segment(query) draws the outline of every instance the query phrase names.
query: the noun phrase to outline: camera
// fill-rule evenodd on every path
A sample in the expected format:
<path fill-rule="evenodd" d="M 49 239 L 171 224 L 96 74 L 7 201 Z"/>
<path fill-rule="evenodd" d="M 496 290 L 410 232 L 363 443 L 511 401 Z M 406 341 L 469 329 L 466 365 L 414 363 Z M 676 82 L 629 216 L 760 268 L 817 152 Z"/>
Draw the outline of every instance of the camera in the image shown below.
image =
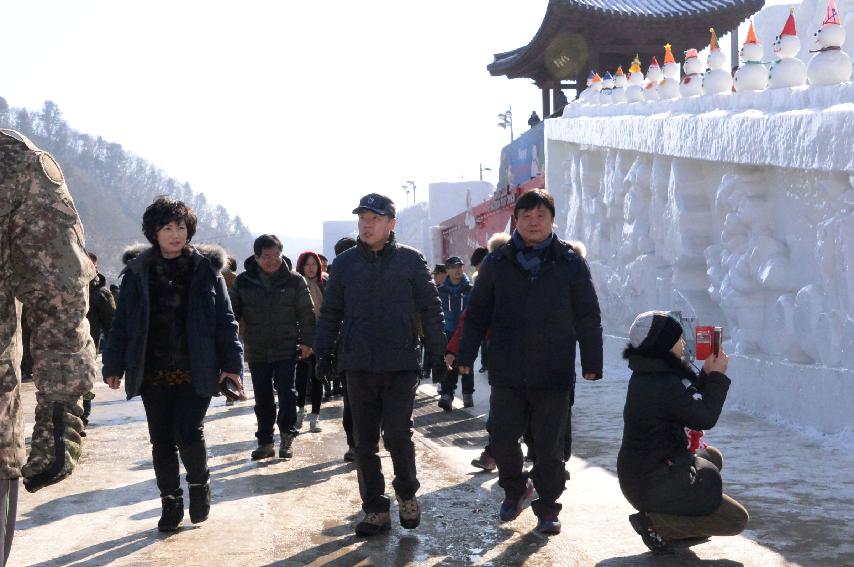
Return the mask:
<path fill-rule="evenodd" d="M 718 326 L 701 326 L 697 325 L 695 334 L 696 342 L 696 360 L 704 360 L 713 355 L 718 356 L 721 350 L 721 346 L 723 339 L 723 328 Z"/>

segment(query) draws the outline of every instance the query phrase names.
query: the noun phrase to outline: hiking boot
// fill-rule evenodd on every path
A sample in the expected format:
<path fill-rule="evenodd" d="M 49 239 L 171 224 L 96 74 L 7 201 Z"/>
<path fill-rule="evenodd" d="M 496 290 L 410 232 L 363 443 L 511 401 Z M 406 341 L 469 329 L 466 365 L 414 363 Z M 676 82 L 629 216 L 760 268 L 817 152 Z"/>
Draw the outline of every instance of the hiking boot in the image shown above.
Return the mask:
<path fill-rule="evenodd" d="M 310 413 L 309 416 L 309 431 L 312 433 L 317 433 L 322 431 L 322 428 L 318 425 L 319 417 L 319 413 Z"/>
<path fill-rule="evenodd" d="M 345 452 L 344 457 L 343 457 L 345 461 L 352 462 L 356 461 L 356 455 L 355 450 L 352 446 Z"/>
<path fill-rule="evenodd" d="M 358 536 L 364 536 L 369 537 L 380 533 L 389 531 L 391 527 L 390 516 L 389 511 L 383 512 L 366 512 L 364 517 L 355 527 L 355 534 Z"/>
<path fill-rule="evenodd" d="M 209 482 L 204 484 L 188 484 L 189 490 L 189 511 L 190 519 L 193 524 L 197 524 L 205 521 L 208 517 L 211 504 L 211 496 L 210 485 Z"/>
<path fill-rule="evenodd" d="M 235 405 L 235 401 L 233 399 L 226 397 L 225 404 L 225 406 L 233 406 Z"/>
<path fill-rule="evenodd" d="M 296 430 L 301 430 L 303 426 L 304 420 L 305 411 L 303 407 L 299 407 L 297 411 L 296 421 L 294 426 Z"/>
<path fill-rule="evenodd" d="M 525 508 L 529 506 L 533 499 L 534 489 L 532 481 L 528 479 L 524 493 L 520 498 L 505 498 L 501 506 L 499 515 L 501 522 L 508 522 L 517 518 Z"/>
<path fill-rule="evenodd" d="M 560 533 L 561 529 L 561 523 L 557 515 L 557 514 L 550 513 L 538 518 L 538 523 L 536 529 L 540 533 L 548 535 L 556 535 Z"/>
<path fill-rule="evenodd" d="M 294 439 L 294 435 L 288 433 L 281 435 L 281 442 L 279 450 L 279 458 L 292 458 L 293 455 L 292 450 L 292 444 Z"/>
<path fill-rule="evenodd" d="M 420 523 L 421 515 L 420 507 L 414 495 L 411 499 L 405 499 L 405 500 L 398 496 L 396 497 L 399 507 L 399 518 L 401 526 L 406 529 L 416 529 Z"/>
<path fill-rule="evenodd" d="M 663 555 L 672 554 L 673 550 L 669 542 L 656 532 L 648 515 L 644 513 L 640 512 L 629 516 L 630 523 L 633 528 L 641 537 L 644 544 L 656 555 Z"/>
<path fill-rule="evenodd" d="M 474 405 L 473 398 L 473 394 L 463 394 L 463 404 L 465 408 L 473 407 Z"/>
<path fill-rule="evenodd" d="M 471 465 L 482 470 L 491 472 L 495 470 L 497 465 L 495 459 L 491 455 L 487 449 L 484 449 L 478 458 L 472 460 Z"/>
<path fill-rule="evenodd" d="M 275 456 L 274 445 L 273 443 L 266 443 L 262 444 L 259 444 L 258 448 L 252 451 L 251 456 L 251 460 L 259 460 L 264 459 L 271 458 Z"/>
<path fill-rule="evenodd" d="M 180 488 L 175 495 L 168 495 L 161 498 L 162 508 L 162 512 L 161 517 L 158 523 L 158 530 L 162 532 L 171 532 L 177 530 L 184 516 L 184 508 Z"/>
<path fill-rule="evenodd" d="M 452 405 L 454 397 L 453 393 L 443 393 L 440 398 L 439 403 L 438 401 L 438 406 L 445 411 L 448 412 L 452 411 L 453 407 Z"/>

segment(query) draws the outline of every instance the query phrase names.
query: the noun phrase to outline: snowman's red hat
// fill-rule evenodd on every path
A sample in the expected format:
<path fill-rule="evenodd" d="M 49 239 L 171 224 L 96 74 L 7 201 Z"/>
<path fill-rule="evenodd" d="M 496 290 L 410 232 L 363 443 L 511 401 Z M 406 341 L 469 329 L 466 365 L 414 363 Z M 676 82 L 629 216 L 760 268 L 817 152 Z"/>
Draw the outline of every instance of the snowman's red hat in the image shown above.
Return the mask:
<path fill-rule="evenodd" d="M 826 16 L 823 22 L 823 25 L 841 25 L 841 20 L 838 11 L 836 7 L 835 0 L 829 0 L 827 8 Z"/>
<path fill-rule="evenodd" d="M 694 58 L 698 57 L 698 51 L 696 48 L 692 48 L 686 51 L 685 52 L 685 57 L 686 59 L 690 58 Z"/>
<path fill-rule="evenodd" d="M 790 13 L 786 21 L 783 29 L 780 35 L 781 37 L 788 35 L 797 36 L 796 26 L 795 22 L 794 13 L 794 8 L 790 8 Z"/>
<path fill-rule="evenodd" d="M 660 67 L 656 57 L 654 56 L 653 55 L 652 60 L 650 66 L 649 65 L 650 68 L 655 67 Z"/>

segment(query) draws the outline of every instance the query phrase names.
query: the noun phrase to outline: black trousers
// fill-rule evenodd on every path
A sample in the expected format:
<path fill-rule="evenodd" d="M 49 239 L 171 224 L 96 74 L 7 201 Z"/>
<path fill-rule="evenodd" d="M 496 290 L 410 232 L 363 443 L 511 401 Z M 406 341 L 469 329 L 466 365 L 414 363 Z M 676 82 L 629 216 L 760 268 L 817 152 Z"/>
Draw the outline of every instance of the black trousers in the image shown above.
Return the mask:
<path fill-rule="evenodd" d="M 255 404 L 254 409 L 257 421 L 256 437 L 259 444 L 266 444 L 273 443 L 274 424 L 278 424 L 280 435 L 288 433 L 294 435 L 298 434 L 295 428 L 296 416 L 295 363 L 294 358 L 270 363 L 249 363 L 251 377 L 255 398 Z M 278 395 L 278 412 L 273 388 L 274 384 Z"/>
<path fill-rule="evenodd" d="M 559 513 L 562 505 L 557 502 L 565 487 L 564 457 L 565 431 L 570 401 L 570 391 L 497 387 L 492 386 L 490 400 L 490 451 L 495 459 L 499 470 L 499 483 L 508 498 L 519 498 L 524 492 L 527 478 L 523 471 L 523 458 L 519 440 L 530 422 L 531 441 L 537 457 L 530 474 L 539 497 L 532 504 L 535 514 L 539 516 L 548 513 Z"/>
<path fill-rule="evenodd" d="M 348 372 L 346 379 L 353 422 L 359 486 L 364 510 L 368 512 L 384 512 L 389 510 L 390 500 L 385 494 L 385 484 L 378 452 L 378 444 L 381 431 L 385 447 L 391 455 L 394 472 L 393 487 L 397 495 L 404 499 L 412 499 L 420 486 L 417 479 L 414 444 L 412 440 L 412 415 L 416 389 L 419 382 L 417 371 L 381 373 Z"/>
<path fill-rule="evenodd" d="M 441 392 L 444 394 L 448 393 L 452 394 L 455 392 L 458 380 L 461 378 L 462 388 L 462 394 L 472 394 L 474 391 L 474 375 L 472 371 L 467 374 L 460 374 L 458 365 L 454 364 L 452 368 L 446 372 L 445 377 L 441 382 Z"/>
<path fill-rule="evenodd" d="M 565 463 L 569 461 L 572 453 L 572 407 L 570 404 L 568 411 L 567 421 L 565 430 L 564 443 L 564 450 L 563 454 Z M 536 461 L 536 452 L 533 441 L 530 425 L 530 423 L 523 437 L 527 448 L 527 456 L 532 461 Z"/>
<path fill-rule="evenodd" d="M 347 386 L 346 374 L 344 371 L 336 374 L 343 387 L 342 397 L 343 399 L 343 405 L 342 424 L 345 432 L 348 448 L 355 448 L 355 441 L 353 427 L 352 411 L 350 406 L 349 397 Z"/>
<path fill-rule="evenodd" d="M 323 397 L 323 384 L 317 379 L 315 370 L 316 360 L 316 356 L 313 355 L 307 359 L 298 361 L 296 367 L 296 388 L 297 392 L 296 405 L 299 408 L 304 408 L 310 381 L 310 389 L 311 413 L 317 414 L 320 410 Z"/>
<path fill-rule="evenodd" d="M 145 410 L 152 449 L 153 465 L 158 488 L 162 496 L 181 495 L 178 458 L 179 454 L 186 471 L 187 484 L 205 484 L 209 478 L 203 421 L 212 397 L 202 397 L 197 394 L 191 384 L 185 384 L 169 386 L 144 385 L 141 389 L 141 396 Z"/>

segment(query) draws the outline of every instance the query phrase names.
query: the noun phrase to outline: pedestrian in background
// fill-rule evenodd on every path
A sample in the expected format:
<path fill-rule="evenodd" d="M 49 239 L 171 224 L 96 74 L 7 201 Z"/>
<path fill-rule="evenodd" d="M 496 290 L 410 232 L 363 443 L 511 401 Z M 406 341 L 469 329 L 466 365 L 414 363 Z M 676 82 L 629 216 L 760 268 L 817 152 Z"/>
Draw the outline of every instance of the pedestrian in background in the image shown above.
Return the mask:
<path fill-rule="evenodd" d="M 342 414 L 342 425 L 345 432 L 346 440 L 348 448 L 344 456 L 344 460 L 350 462 L 355 461 L 356 457 L 355 448 L 355 439 L 353 429 L 352 412 L 349 401 L 346 378 L 346 371 L 339 368 L 340 362 L 343 354 L 341 350 L 342 342 L 339 335 L 336 346 L 336 353 L 334 359 L 335 364 L 334 375 L 341 385 L 343 409 Z M 336 257 L 340 255 L 344 252 L 356 246 L 356 240 L 351 237 L 343 237 L 335 244 L 334 249 Z"/>
<path fill-rule="evenodd" d="M 394 203 L 386 196 L 370 194 L 362 198 L 353 213 L 358 215 L 359 238 L 357 246 L 337 256 L 326 290 L 317 334 L 318 375 L 331 377 L 336 344 L 341 333 L 339 369 L 347 372 L 347 384 L 354 425 L 359 485 L 365 517 L 354 527 L 357 535 L 370 536 L 390 529 L 390 500 L 384 493 L 385 486 L 378 450 L 380 432 L 391 456 L 395 476 L 393 484 L 399 507 L 399 519 L 404 528 L 413 529 L 420 524 L 421 512 L 415 495 L 419 487 L 412 436 L 412 415 L 420 368 L 417 354 L 418 319 L 422 320 L 429 349 L 435 356 L 434 364 L 440 371 L 447 368 L 443 358 L 445 343 L 440 302 L 424 258 L 418 251 L 397 243 L 393 233 L 396 223 Z"/>
<path fill-rule="evenodd" d="M 463 271 L 463 261 L 457 256 L 450 256 L 445 263 L 447 277 L 438 290 L 444 316 L 444 331 L 449 341 L 454 333 L 461 315 L 467 306 L 472 286 L 468 277 Z M 441 381 L 441 395 L 438 403 L 439 407 L 446 411 L 451 411 L 458 379 L 461 375 L 464 407 L 473 407 L 474 380 L 473 373 L 462 373 L 458 366 L 454 365 L 445 374 Z"/>
<path fill-rule="evenodd" d="M 257 421 L 256 435 L 258 446 L 251 454 L 253 461 L 274 457 L 274 426 L 278 425 L 280 437 L 279 458 L 291 458 L 293 441 L 297 435 L 296 415 L 295 367 L 298 359 L 306 359 L 311 356 L 316 324 L 312 300 L 306 281 L 299 273 L 290 270 L 283 254 L 283 244 L 274 234 L 263 234 L 256 239 L 253 247 L 254 255 L 244 262 L 245 271 L 239 275 L 230 293 L 235 316 L 244 324 L 244 340 L 255 398 L 254 409 Z M 275 398 L 278 394 L 278 410 Z"/>
<path fill-rule="evenodd" d="M 502 522 L 514 520 L 531 501 L 535 487 L 539 496 L 533 504 L 540 533 L 555 534 L 561 530 L 558 499 L 565 488 L 564 445 L 567 421 L 574 391 L 576 342 L 580 345 L 582 373 L 586 380 L 596 380 L 602 377 L 602 331 L 598 301 L 586 261 L 567 243 L 561 241 L 553 232 L 555 210 L 553 197 L 543 190 L 536 189 L 525 193 L 517 200 L 514 211 L 516 227 L 510 242 L 488 256 L 481 266 L 477 282 L 472 292 L 459 350 L 458 362 L 461 371 L 470 371 L 485 332 L 490 329 L 489 381 L 492 388 L 490 399 L 490 448 L 499 468 L 499 485 L 506 491 L 499 515 Z M 537 457 L 529 477 L 523 470 L 523 458 L 519 441 L 529 424 Z"/>
<path fill-rule="evenodd" d="M 488 248 L 482 247 L 478 247 L 473 252 L 470 260 L 473 271 L 471 282 L 472 286 L 475 285 L 480 265 L 489 252 Z M 487 372 L 488 348 L 488 337 L 485 337 L 481 344 L 480 353 L 481 365 L 478 371 L 479 375 Z"/>
<path fill-rule="evenodd" d="M 180 483 L 178 455 L 186 470 L 190 520 L 195 524 L 207 520 L 211 504 L 210 475 L 208 465 L 203 422 L 212 397 L 220 392 L 225 380 L 230 380 L 241 390 L 242 349 L 238 337 L 238 329 L 221 272 L 226 262 L 226 252 L 217 246 L 191 246 L 198 222 L 195 213 L 182 202 L 168 197 L 159 197 L 144 211 L 142 229 L 151 246 L 136 246 L 125 252 L 120 298 L 103 358 L 103 377 L 110 388 L 119 389 L 123 380 L 128 400 L 141 394 L 152 446 L 153 465 L 163 509 L 157 526 L 160 531 L 176 531 L 184 516 L 183 493 Z"/>
<path fill-rule="evenodd" d="M 89 284 L 89 309 L 87 313 L 91 336 L 95 345 L 96 353 L 100 353 L 102 342 L 107 340 L 112 321 L 116 308 L 112 294 L 107 288 L 105 276 L 97 271 L 98 257 L 90 251 L 86 253 L 96 269 L 96 276 Z M 95 397 L 94 391 L 92 390 L 83 395 L 83 414 L 80 419 L 88 426 L 92 405 L 92 401 Z"/>
<path fill-rule="evenodd" d="M 324 386 L 317 377 L 315 372 L 316 358 L 313 354 L 308 357 L 299 359 L 296 368 L 296 383 L 297 395 L 296 404 L 297 408 L 296 429 L 300 430 L 303 424 L 307 392 L 310 390 L 311 402 L 311 412 L 309 416 L 309 432 L 316 432 L 323 431 L 318 424 L 322 400 L 324 396 Z M 318 319 L 323 300 L 323 291 L 326 281 L 321 270 L 321 263 L 317 254 L 313 252 L 304 252 L 298 257 L 296 271 L 304 277 L 312 300 L 315 318 Z"/>

